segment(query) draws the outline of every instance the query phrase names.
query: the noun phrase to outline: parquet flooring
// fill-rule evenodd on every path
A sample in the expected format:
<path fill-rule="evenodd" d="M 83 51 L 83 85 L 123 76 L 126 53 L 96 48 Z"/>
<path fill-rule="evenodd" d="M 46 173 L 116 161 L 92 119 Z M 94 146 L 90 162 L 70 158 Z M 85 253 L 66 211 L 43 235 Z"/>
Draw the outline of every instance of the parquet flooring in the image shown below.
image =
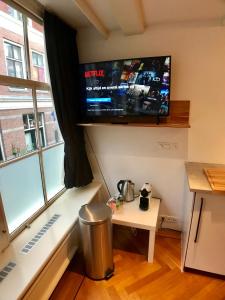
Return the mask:
<path fill-rule="evenodd" d="M 148 232 L 141 230 L 133 231 L 121 226 L 115 226 L 114 237 L 114 253 L 115 275 L 108 280 L 96 281 L 91 280 L 83 275 L 82 265 L 80 256 L 76 255 L 57 286 L 51 297 L 51 300 L 137 300 L 173 300 L 187 300 L 191 299 L 200 300 L 217 300 L 225 299 L 225 280 L 217 279 L 206 276 L 189 273 L 180 271 L 180 256 L 181 248 L 179 235 L 175 234 L 171 235 L 158 234 L 156 239 L 154 263 L 150 264 L 146 261 L 148 241 Z"/>

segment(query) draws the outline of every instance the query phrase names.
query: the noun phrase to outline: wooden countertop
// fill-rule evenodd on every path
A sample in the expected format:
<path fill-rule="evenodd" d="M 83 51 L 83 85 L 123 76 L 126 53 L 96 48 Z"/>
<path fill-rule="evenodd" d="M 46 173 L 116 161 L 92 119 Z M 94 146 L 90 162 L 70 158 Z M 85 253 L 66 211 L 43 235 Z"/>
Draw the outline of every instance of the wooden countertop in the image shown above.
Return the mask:
<path fill-rule="evenodd" d="M 224 164 L 216 164 L 206 163 L 190 162 L 186 162 L 185 164 L 188 181 L 190 191 L 195 192 L 215 193 L 224 194 L 224 192 L 213 191 L 204 172 L 204 168 L 213 168 L 217 167 L 220 168 L 224 168 L 225 166 Z"/>

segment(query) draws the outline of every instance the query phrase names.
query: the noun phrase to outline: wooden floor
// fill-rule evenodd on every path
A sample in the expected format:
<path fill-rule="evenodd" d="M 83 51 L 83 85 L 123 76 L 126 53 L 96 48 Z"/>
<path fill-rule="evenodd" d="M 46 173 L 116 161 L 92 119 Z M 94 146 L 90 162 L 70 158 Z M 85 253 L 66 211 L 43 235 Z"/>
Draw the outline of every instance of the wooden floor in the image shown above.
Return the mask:
<path fill-rule="evenodd" d="M 82 259 L 79 254 L 75 256 L 52 295 L 50 300 L 70 300 L 74 299 L 79 300 L 118 300 L 122 299 L 135 300 L 145 299 L 150 300 L 154 299 L 161 300 L 177 299 L 181 300 L 198 299 L 207 299 L 212 300 L 225 299 L 225 280 L 217 279 L 191 273 L 182 273 L 180 270 L 180 238 L 178 234 L 163 234 L 157 235 L 156 239 L 154 263 L 150 264 L 146 261 L 148 241 L 148 233 L 143 230 L 137 230 L 133 231 L 121 226 L 114 226 L 114 252 L 115 274 L 109 280 L 95 281 L 89 279 L 83 275 Z"/>

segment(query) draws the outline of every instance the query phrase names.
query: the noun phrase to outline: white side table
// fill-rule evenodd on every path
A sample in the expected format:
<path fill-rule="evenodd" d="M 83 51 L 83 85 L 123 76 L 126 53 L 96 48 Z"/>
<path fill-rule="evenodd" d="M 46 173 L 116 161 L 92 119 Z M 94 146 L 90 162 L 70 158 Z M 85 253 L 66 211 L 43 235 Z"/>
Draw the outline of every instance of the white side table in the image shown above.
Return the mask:
<path fill-rule="evenodd" d="M 139 209 L 139 198 L 138 198 L 131 202 L 125 202 L 116 210 L 112 216 L 112 223 L 127 226 L 143 229 L 149 230 L 149 235 L 148 258 L 148 262 L 153 262 L 154 251 L 155 239 L 155 234 L 160 203 L 160 199 L 155 198 L 151 198 L 150 203 L 149 209 L 147 211 L 143 211 Z"/>

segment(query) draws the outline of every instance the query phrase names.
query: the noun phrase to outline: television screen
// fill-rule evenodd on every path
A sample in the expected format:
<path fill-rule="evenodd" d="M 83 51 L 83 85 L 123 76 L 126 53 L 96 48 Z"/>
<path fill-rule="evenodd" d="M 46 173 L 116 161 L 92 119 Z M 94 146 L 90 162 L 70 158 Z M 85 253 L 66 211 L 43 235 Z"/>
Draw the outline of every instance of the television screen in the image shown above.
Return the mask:
<path fill-rule="evenodd" d="M 81 85 L 81 108 L 83 119 L 99 122 L 103 119 L 111 121 L 123 118 L 128 122 L 131 119 L 134 123 L 136 117 L 143 118 L 149 116 L 167 116 L 169 112 L 170 86 L 171 68 L 171 56 L 162 56 L 160 57 L 139 58 L 90 63 L 80 65 Z"/>

